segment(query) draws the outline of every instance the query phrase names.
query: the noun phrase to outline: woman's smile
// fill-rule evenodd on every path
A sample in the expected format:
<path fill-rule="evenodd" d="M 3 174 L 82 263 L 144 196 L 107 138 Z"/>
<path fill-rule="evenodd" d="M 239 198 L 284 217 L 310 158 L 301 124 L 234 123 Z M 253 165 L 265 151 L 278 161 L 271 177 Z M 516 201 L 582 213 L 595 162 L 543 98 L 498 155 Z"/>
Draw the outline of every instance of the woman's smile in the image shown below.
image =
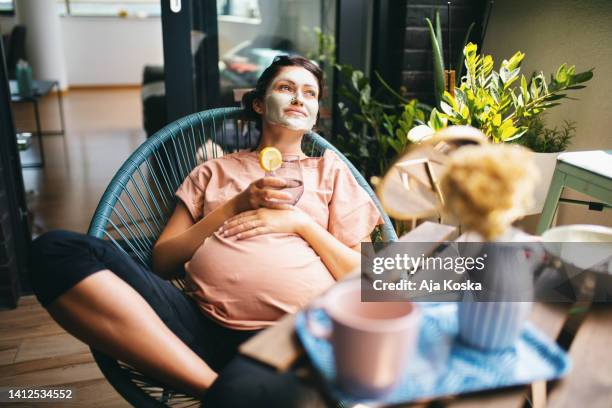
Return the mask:
<path fill-rule="evenodd" d="M 306 112 L 297 108 L 287 108 L 289 109 L 285 109 L 285 113 L 289 115 L 295 116 L 306 117 L 308 116 Z"/>

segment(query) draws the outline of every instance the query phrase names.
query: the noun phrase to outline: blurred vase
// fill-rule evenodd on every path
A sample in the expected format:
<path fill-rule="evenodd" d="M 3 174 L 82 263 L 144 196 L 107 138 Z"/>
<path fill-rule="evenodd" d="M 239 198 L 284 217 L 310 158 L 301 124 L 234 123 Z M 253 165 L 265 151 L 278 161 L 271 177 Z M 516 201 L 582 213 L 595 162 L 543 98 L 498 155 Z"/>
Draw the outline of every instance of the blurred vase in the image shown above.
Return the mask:
<path fill-rule="evenodd" d="M 532 306 L 533 294 L 533 260 L 528 259 L 525 254 L 525 246 L 520 243 L 506 243 L 497 242 L 484 244 L 480 256 L 486 254 L 485 266 L 483 270 L 470 272 L 470 280 L 481 283 L 483 290 L 479 293 L 474 293 L 472 299 L 464 299 L 459 305 L 458 312 L 459 336 L 461 340 L 471 346 L 485 350 L 499 350 L 513 347 L 523 328 Z"/>
<path fill-rule="evenodd" d="M 459 322 L 459 335 L 462 341 L 473 347 L 490 351 L 506 349 L 513 347 L 521 333 L 532 306 L 532 302 L 461 302 L 459 306 L 458 314 Z"/>

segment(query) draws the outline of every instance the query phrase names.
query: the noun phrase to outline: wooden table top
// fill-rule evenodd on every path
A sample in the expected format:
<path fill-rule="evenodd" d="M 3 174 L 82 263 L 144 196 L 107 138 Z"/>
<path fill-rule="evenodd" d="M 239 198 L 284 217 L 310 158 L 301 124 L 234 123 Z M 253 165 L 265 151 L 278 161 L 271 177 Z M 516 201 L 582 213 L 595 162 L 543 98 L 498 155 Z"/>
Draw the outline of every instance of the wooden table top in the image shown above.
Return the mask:
<path fill-rule="evenodd" d="M 612 307 L 607 305 L 597 306 L 586 303 L 580 305 L 535 303 L 529 320 L 544 333 L 568 350 L 573 366 L 564 379 L 550 383 L 538 382 L 522 387 L 516 387 L 466 395 L 449 397 L 436 401 L 436 405 L 455 408 L 481 407 L 510 408 L 520 408 L 524 406 L 541 407 L 612 407 L 612 312 Z M 304 352 L 294 332 L 295 315 L 286 315 L 274 326 L 262 332 L 240 346 L 241 353 L 266 364 L 280 372 L 290 369 Z M 454 238 L 455 228 L 431 223 L 424 223 L 401 240 L 414 241 L 417 235 L 420 242 L 440 242 Z M 430 401 L 406 406 L 429 406 Z"/>

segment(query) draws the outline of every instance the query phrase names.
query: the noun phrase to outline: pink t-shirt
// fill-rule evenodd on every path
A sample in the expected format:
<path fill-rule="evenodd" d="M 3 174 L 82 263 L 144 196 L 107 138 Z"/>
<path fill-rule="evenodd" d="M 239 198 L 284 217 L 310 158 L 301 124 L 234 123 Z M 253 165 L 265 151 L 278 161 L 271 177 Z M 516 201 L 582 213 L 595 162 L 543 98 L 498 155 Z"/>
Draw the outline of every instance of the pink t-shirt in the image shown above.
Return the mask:
<path fill-rule="evenodd" d="M 334 278 L 310 245 L 297 234 L 273 233 L 240 240 L 233 237 L 225 238 L 215 233 L 204 242 L 185 265 L 187 291 L 206 314 L 223 325 L 237 330 L 253 330 L 270 326 L 284 314 L 295 312 L 334 283 Z M 382 220 L 372 200 L 357 183 L 347 166 L 330 150 L 319 158 L 306 158 L 301 160 L 304 185 L 304 192 L 296 206 L 305 212 L 343 243 L 352 247 L 371 232 Z M 194 169 L 175 193 L 186 205 L 194 220 L 197 221 L 245 189 L 252 182 L 264 176 L 264 171 L 259 167 L 257 152 L 243 151 L 205 162 Z"/>

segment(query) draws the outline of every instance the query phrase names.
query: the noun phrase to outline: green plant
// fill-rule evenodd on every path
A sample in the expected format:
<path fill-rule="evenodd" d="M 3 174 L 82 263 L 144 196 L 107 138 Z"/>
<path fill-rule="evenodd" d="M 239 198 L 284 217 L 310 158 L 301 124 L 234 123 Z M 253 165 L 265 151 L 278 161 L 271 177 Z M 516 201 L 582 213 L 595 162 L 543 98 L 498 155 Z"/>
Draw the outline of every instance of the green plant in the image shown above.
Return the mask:
<path fill-rule="evenodd" d="M 304 34 L 312 36 L 313 44 L 310 52 L 306 53 L 307 58 L 314 60 L 323 71 L 326 84 L 333 84 L 333 76 L 335 64 L 335 54 L 336 44 L 335 37 L 331 34 L 325 34 L 320 27 L 315 27 L 311 29 L 307 27 L 303 27 Z M 322 98 L 320 102 L 320 110 L 321 114 L 317 126 L 317 132 L 324 136 L 329 137 L 332 131 L 332 122 L 329 113 L 332 109 L 332 105 L 333 95 L 328 85 L 326 85 L 322 91 Z"/>
<path fill-rule="evenodd" d="M 440 18 L 440 13 L 436 9 L 434 16 L 434 23 L 429 18 L 425 18 L 426 23 L 429 30 L 432 49 L 434 76 L 434 92 L 438 108 L 442 100 L 445 89 L 445 61 L 444 63 L 442 32 Z M 463 66 L 464 55 L 460 54 L 457 60 L 455 72 L 456 84 L 452 85 L 459 85 L 458 81 L 460 80 Z M 475 24 L 473 21 L 467 29 L 463 44 L 463 48 L 467 43 Z"/>
<path fill-rule="evenodd" d="M 316 47 L 316 51 L 308 53 L 307 57 L 316 61 L 321 66 L 328 66 L 332 67 L 335 63 L 335 55 L 336 43 L 334 35 L 330 34 L 325 34 L 320 27 L 314 27 L 313 29 Z M 308 32 L 308 29 L 304 30 Z"/>
<path fill-rule="evenodd" d="M 535 152 L 544 153 L 555 153 L 565 151 L 576 132 L 575 122 L 565 120 L 561 127 L 546 128 L 542 115 L 538 115 L 531 118 L 527 124 L 528 130 L 521 138 L 517 139 L 517 143 L 527 147 Z"/>
<path fill-rule="evenodd" d="M 498 71 L 493 70 L 494 62 L 490 55 L 478 55 L 476 44 L 468 43 L 464 49 L 466 74 L 462 79 L 461 85 L 455 88 L 455 95 L 445 92 L 440 105 L 442 113 L 436 109 L 432 110 L 428 126 L 431 133 L 450 124 L 459 125 L 471 125 L 481 130 L 495 143 L 511 141 L 518 138 L 528 130 L 528 123 L 531 118 L 559 104 L 559 100 L 567 97 L 566 91 L 584 88 L 581 84 L 591 79 L 593 75 L 593 69 L 579 73 L 575 73 L 575 67 L 562 64 L 548 83 L 542 72 L 532 76 L 528 83 L 524 75 L 520 75 L 520 67 L 525 55 L 519 51 L 508 60 L 503 60 Z M 411 132 L 425 132 L 422 127 Z"/>
<path fill-rule="evenodd" d="M 436 10 L 434 18 L 435 30 L 430 19 L 426 18 L 425 20 L 429 30 L 432 47 L 434 78 L 434 92 L 436 100 L 436 105 L 439 106 L 445 89 L 445 78 L 443 52 L 443 46 L 441 28 L 439 11 Z"/>
<path fill-rule="evenodd" d="M 368 180 L 373 176 L 383 174 L 397 154 L 402 151 L 410 141 L 407 137 L 408 131 L 417 124 L 423 123 L 427 106 L 419 104 L 417 100 L 408 101 L 401 95 L 395 91 L 376 73 L 377 79 L 381 85 L 377 93 L 373 95 L 370 79 L 364 76 L 363 72 L 348 65 L 337 66 L 342 79 L 342 85 L 338 88 L 339 95 L 343 98 L 343 102 L 339 102 L 340 122 L 344 129 L 335 138 L 334 143 L 352 162 Z M 380 94 L 385 91 L 386 101 Z"/>

